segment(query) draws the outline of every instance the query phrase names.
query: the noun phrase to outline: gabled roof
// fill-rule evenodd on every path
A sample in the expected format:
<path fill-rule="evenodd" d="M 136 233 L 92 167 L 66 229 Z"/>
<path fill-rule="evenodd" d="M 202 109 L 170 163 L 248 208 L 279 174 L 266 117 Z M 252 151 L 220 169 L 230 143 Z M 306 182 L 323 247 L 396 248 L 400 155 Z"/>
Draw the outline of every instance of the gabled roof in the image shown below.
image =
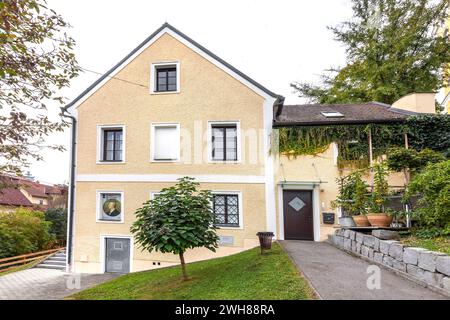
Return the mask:
<path fill-rule="evenodd" d="M 381 123 L 399 123 L 404 122 L 410 115 L 417 115 L 417 113 L 409 111 L 393 108 L 389 105 L 377 102 L 370 102 L 368 103 L 342 104 L 316 104 L 294 105 L 284 105 L 281 110 L 279 109 L 273 124 L 274 127 L 291 126 L 305 126 L 339 124 L 358 124 Z M 342 114 L 342 116 L 336 117 L 328 117 L 323 114 L 330 112 L 334 112 Z"/>
<path fill-rule="evenodd" d="M 34 206 L 25 196 L 19 189 L 19 185 L 18 183 L 20 179 L 16 177 L 7 175 L 0 175 L 0 205 L 15 206 L 20 206 L 29 207 Z"/>
<path fill-rule="evenodd" d="M 33 197 L 40 198 L 50 198 L 51 195 L 61 195 L 64 191 L 60 187 L 48 185 L 33 181 L 28 180 L 24 178 L 5 174 L 0 175 L 0 204 L 4 204 L 18 206 L 31 206 L 33 205 L 25 196 L 22 192 L 25 192 Z"/>
<path fill-rule="evenodd" d="M 25 180 L 21 180 L 19 184 L 22 189 L 30 194 L 31 196 L 41 198 L 47 198 L 49 197 L 46 186 L 35 182 Z"/>
<path fill-rule="evenodd" d="M 0 190 L 0 205 L 15 206 L 19 206 L 30 207 L 34 205 L 22 194 L 22 193 L 19 189 L 13 188 L 3 188 L 1 189 Z"/>
<path fill-rule="evenodd" d="M 165 23 L 154 32 L 126 56 L 85 90 L 65 107 L 65 110 L 73 106 L 80 101 L 100 84 L 111 76 L 131 58 L 153 40 L 162 32 L 166 30 L 172 32 L 180 37 L 199 50 L 213 59 L 236 75 L 262 91 L 273 98 L 278 98 L 279 96 L 266 88 L 228 63 L 189 37 L 168 23 Z"/>

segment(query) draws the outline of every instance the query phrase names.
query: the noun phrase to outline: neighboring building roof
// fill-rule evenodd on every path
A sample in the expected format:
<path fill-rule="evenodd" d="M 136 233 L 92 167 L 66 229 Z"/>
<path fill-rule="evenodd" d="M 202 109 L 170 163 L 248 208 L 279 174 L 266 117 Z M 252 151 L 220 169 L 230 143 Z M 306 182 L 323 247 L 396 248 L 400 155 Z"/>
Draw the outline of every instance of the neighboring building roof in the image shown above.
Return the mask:
<path fill-rule="evenodd" d="M 47 186 L 34 182 L 23 180 L 19 182 L 23 190 L 24 190 L 34 197 L 44 198 L 48 198 L 49 196 L 47 192 L 46 194 L 46 190 Z"/>
<path fill-rule="evenodd" d="M 38 182 L 30 181 L 24 178 L 10 175 L 1 175 L 0 177 L 2 188 L 0 188 L 0 204 L 18 206 L 34 206 L 26 197 L 21 190 L 25 191 L 33 197 L 42 198 L 48 198 L 52 195 L 60 195 L 65 192 L 62 187 L 60 187 L 42 184 Z"/>
<path fill-rule="evenodd" d="M 19 189 L 11 187 L 6 187 L 8 188 L 1 188 L 0 191 L 0 205 L 15 206 L 24 206 L 28 207 L 33 205 L 23 194 Z"/>
<path fill-rule="evenodd" d="M 0 204 L 2 205 L 15 206 L 23 206 L 28 207 L 33 205 L 22 193 L 19 189 L 10 188 L 0 189 Z"/>
<path fill-rule="evenodd" d="M 405 121 L 408 116 L 415 115 L 418 113 L 393 108 L 389 105 L 376 102 L 371 102 L 367 103 L 343 104 L 316 104 L 294 105 L 285 105 L 277 110 L 273 125 L 274 127 L 289 126 L 309 126 L 318 125 L 341 124 L 357 124 L 380 123 L 399 123 Z"/>
<path fill-rule="evenodd" d="M 234 67 L 195 41 L 180 31 L 169 24 L 165 23 L 153 33 L 112 68 L 104 74 L 77 97 L 67 105 L 66 105 L 65 109 L 70 108 L 80 100 L 98 85 L 107 78 L 117 69 L 136 53 L 155 37 L 162 31 L 167 28 L 193 45 L 205 53 L 224 66 L 231 70 L 238 75 L 267 94 L 275 98 L 280 96 L 272 92 L 257 82 Z"/>

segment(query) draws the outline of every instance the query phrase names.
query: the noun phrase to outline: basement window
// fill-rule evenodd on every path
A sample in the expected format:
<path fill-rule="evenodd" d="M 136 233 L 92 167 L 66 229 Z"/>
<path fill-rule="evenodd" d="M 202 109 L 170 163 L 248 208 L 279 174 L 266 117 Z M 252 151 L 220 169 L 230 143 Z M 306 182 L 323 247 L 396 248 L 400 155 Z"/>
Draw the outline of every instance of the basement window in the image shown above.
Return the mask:
<path fill-rule="evenodd" d="M 329 118 L 341 118 L 345 116 L 341 113 L 336 111 L 322 111 L 321 113 L 324 117 Z"/>

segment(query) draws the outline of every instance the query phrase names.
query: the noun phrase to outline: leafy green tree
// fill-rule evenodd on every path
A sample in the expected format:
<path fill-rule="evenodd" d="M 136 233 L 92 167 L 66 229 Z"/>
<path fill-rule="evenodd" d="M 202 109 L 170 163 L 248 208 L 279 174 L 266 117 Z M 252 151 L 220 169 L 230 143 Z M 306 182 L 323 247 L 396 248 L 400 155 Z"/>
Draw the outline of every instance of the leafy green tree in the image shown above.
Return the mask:
<path fill-rule="evenodd" d="M 450 36 L 436 31 L 448 15 L 448 0 L 431 1 L 427 0 L 352 0 L 353 6 L 353 18 L 337 26 L 330 28 L 337 40 L 346 47 L 347 63 L 343 68 L 332 68 L 322 75 L 322 83 L 318 85 L 306 83 L 294 83 L 290 85 L 298 91 L 300 96 L 305 97 L 314 102 L 323 103 L 339 103 L 377 101 L 390 104 L 402 96 L 412 92 L 435 91 L 442 87 L 449 75 L 441 72 L 442 66 L 450 62 Z"/>
<path fill-rule="evenodd" d="M 423 227 L 432 228 L 450 228 L 450 160 L 445 161 L 433 164 L 429 164 L 423 171 L 413 178 L 407 190 L 407 197 L 413 195 L 420 194 L 421 196 L 418 201 L 418 207 L 414 209 L 414 213 Z"/>
<path fill-rule="evenodd" d="M 204 247 L 214 252 L 218 246 L 218 238 L 215 225 L 216 219 L 212 209 L 211 203 L 212 197 L 210 192 L 206 190 L 198 190 L 199 183 L 194 182 L 194 178 L 184 177 L 179 179 L 177 184 L 171 187 L 162 189 L 161 191 L 154 199 L 144 203 L 143 207 L 136 210 L 136 220 L 131 227 L 131 231 L 135 236 L 136 242 L 140 244 L 141 248 L 150 252 L 154 250 L 164 253 L 171 253 L 179 255 L 184 280 L 188 278 L 185 265 L 184 253 L 189 249 L 200 247 Z"/>
<path fill-rule="evenodd" d="M 52 208 L 45 211 L 45 220 L 51 222 L 51 225 L 49 231 L 52 236 L 58 241 L 64 243 L 66 239 L 67 235 L 67 209 L 57 208 Z"/>
<path fill-rule="evenodd" d="M 62 150 L 62 146 L 48 146 L 44 144 L 44 138 L 52 132 L 63 130 L 65 124 L 63 120 L 51 120 L 49 105 L 59 112 L 58 104 L 62 105 L 63 97 L 59 95 L 61 89 L 69 86 L 69 81 L 78 74 L 79 70 L 73 51 L 75 41 L 65 33 L 69 25 L 56 12 L 46 7 L 46 0 L 6 0 L 0 2 L 0 120 L 1 124 L 0 129 L 0 172 L 19 172 L 20 167 L 27 166 L 29 159 L 41 160 L 40 150 L 44 147 Z"/>
<path fill-rule="evenodd" d="M 33 252 L 46 249 L 53 243 L 54 238 L 50 233 L 51 222 L 45 220 L 43 212 L 28 209 L 20 208 L 13 212 L 6 212 L 0 213 L 0 258 L 9 257 Z"/>

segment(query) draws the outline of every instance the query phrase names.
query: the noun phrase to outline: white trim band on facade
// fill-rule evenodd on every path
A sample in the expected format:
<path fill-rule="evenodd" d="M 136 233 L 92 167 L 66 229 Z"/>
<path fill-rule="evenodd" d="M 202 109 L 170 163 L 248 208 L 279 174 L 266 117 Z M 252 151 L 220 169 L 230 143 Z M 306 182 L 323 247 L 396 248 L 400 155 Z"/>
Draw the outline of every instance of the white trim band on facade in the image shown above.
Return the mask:
<path fill-rule="evenodd" d="M 242 183 L 257 184 L 262 184 L 266 183 L 266 176 L 250 175 L 192 175 L 188 174 L 184 175 L 170 174 L 79 174 L 75 177 L 77 182 L 158 182 L 162 183 L 167 182 L 177 182 L 177 179 L 187 176 L 193 177 L 197 182 L 204 183 L 233 183 L 238 184 Z"/>

